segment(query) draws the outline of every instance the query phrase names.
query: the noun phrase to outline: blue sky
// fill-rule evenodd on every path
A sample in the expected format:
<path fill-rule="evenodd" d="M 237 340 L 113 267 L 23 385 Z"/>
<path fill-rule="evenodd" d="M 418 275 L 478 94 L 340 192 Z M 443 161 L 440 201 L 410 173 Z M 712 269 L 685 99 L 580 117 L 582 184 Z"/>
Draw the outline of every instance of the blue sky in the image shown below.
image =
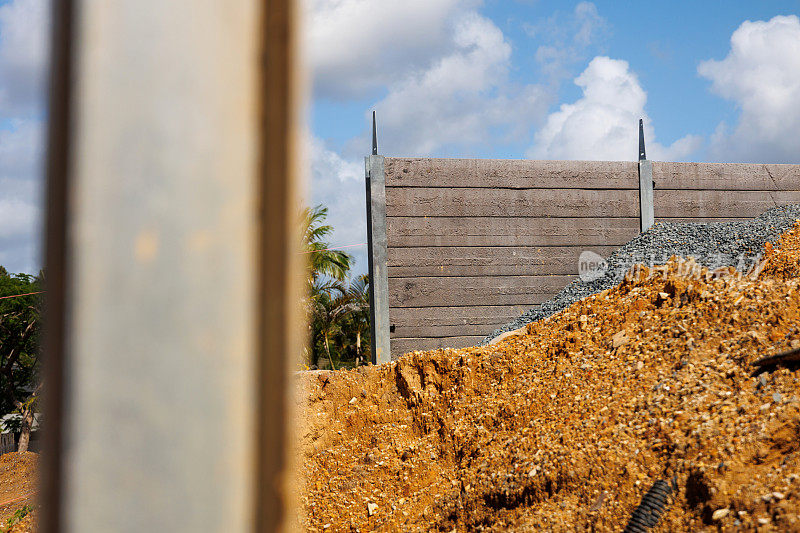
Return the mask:
<path fill-rule="evenodd" d="M 654 160 L 800 163 L 800 110 L 800 26 L 798 2 L 569 2 L 546 0 L 515 1 L 401 0 L 309 0 L 306 48 L 314 75 L 309 128 L 311 165 L 308 201 L 328 205 L 336 232 L 332 241 L 339 245 L 364 242 L 362 157 L 369 151 L 369 111 L 377 108 L 380 151 L 383 155 L 563 159 L 636 159 L 638 117 L 645 118 L 648 156 Z M 358 270 L 366 268 L 364 252 L 354 249 Z"/>
<path fill-rule="evenodd" d="M 567 65 L 565 76 L 557 89 L 552 106 L 579 98 L 581 90 L 570 81 L 577 76 L 595 54 L 626 60 L 648 94 L 647 110 L 653 124 L 657 125 L 660 139 L 674 141 L 690 133 L 709 137 L 721 121 L 735 121 L 737 114 L 736 104 L 711 93 L 709 81 L 698 74 L 697 67 L 702 60 L 724 58 L 730 49 L 731 34 L 746 20 L 768 20 L 777 15 L 800 14 L 800 1 L 743 2 L 635 2 L 598 1 L 593 3 L 605 26 L 580 55 L 584 58 Z M 569 32 L 568 26 L 578 2 L 534 0 L 528 1 L 486 1 L 477 11 L 489 19 L 501 30 L 512 48 L 510 78 L 517 83 L 536 83 L 547 77 L 536 58 L 537 49 L 548 44 L 552 36 L 544 27 L 534 33 L 525 29 L 553 19 L 562 32 Z M 385 87 L 377 87 L 365 98 L 345 98 L 317 92 L 312 102 L 311 120 L 313 133 L 334 147 L 342 148 L 353 137 L 365 135 L 369 109 L 387 93 Z M 524 157 L 525 142 L 507 144 L 497 142 L 476 147 L 480 156 L 488 157 Z M 382 145 L 387 155 L 418 155 L 394 153 L 391 146 Z M 698 150 L 694 159 L 704 159 L 704 150 Z"/>
<path fill-rule="evenodd" d="M 380 150 L 383 155 L 563 159 L 635 159 L 638 117 L 644 118 L 650 159 L 704 161 L 800 162 L 800 30 L 800 3 L 775 1 L 643 2 L 520 0 L 305 0 L 304 50 L 312 81 L 306 154 L 309 165 L 307 203 L 328 205 L 334 245 L 365 243 L 363 156 L 369 151 L 369 114 L 377 108 Z M 0 0 L 0 263 L 12 271 L 36 271 L 40 263 L 39 228 L 41 224 L 42 142 L 46 118 L 44 100 L 49 2 L 42 0 Z M 358 272 L 366 269 L 364 247 L 353 247 Z"/>
<path fill-rule="evenodd" d="M 43 135 L 46 117 L 45 100 L 45 76 L 47 64 L 48 35 L 47 30 L 47 9 L 49 4 L 40 0 L 1 0 L 0 5 L 0 264 L 14 272 L 36 272 L 40 266 L 40 228 L 43 210 L 42 201 Z"/>

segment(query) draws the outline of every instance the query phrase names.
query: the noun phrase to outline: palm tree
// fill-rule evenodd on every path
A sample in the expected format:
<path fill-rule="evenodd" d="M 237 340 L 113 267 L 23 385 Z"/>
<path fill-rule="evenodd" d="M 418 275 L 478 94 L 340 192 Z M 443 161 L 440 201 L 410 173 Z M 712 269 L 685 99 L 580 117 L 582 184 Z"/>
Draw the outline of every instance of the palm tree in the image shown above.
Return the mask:
<path fill-rule="evenodd" d="M 308 279 L 309 293 L 313 293 L 313 288 L 317 280 L 321 277 L 326 277 L 340 281 L 345 280 L 352 265 L 352 257 L 345 252 L 330 249 L 330 244 L 324 240 L 333 232 L 333 227 L 324 223 L 328 213 L 328 209 L 320 204 L 313 208 L 304 208 L 303 213 L 303 252 L 308 254 L 310 267 Z"/>
<path fill-rule="evenodd" d="M 345 252 L 330 249 L 330 245 L 325 239 L 333 232 L 333 227 L 324 223 L 329 211 L 324 206 L 319 205 L 313 208 L 304 208 L 303 213 L 303 252 L 308 255 L 307 293 L 306 308 L 308 314 L 312 344 L 311 363 L 315 365 L 318 359 L 316 347 L 317 336 L 322 335 L 325 350 L 332 367 L 334 367 L 330 349 L 330 337 L 339 327 L 338 322 L 344 312 L 343 301 L 346 291 L 343 284 L 352 265 L 352 257 Z"/>
<path fill-rule="evenodd" d="M 370 322 L 369 278 L 368 274 L 363 274 L 352 280 L 347 290 L 347 297 L 351 305 L 350 319 L 352 323 L 352 328 L 356 334 L 356 355 L 358 360 L 362 359 L 361 345 L 362 339 L 369 332 Z"/>
<path fill-rule="evenodd" d="M 336 369 L 331 353 L 330 344 L 330 338 L 340 332 L 342 328 L 342 323 L 341 319 L 347 312 L 346 290 L 341 282 L 335 280 L 326 282 L 322 285 L 316 284 L 315 296 L 311 299 L 312 355 L 312 364 L 317 364 L 318 358 L 316 349 L 317 341 L 321 340 L 332 369 Z"/>

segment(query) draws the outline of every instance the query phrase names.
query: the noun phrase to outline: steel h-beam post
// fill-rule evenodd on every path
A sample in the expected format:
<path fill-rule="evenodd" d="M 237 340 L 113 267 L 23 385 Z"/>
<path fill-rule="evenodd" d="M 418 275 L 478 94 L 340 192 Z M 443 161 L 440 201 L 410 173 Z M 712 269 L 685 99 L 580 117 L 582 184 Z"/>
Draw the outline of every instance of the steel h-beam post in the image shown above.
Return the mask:
<path fill-rule="evenodd" d="M 372 155 L 378 155 L 377 140 L 376 116 L 376 111 L 373 111 L 372 120 Z"/>
<path fill-rule="evenodd" d="M 643 126 L 643 122 L 640 118 L 639 125 L 639 155 L 638 159 L 639 187 L 640 221 L 640 231 L 643 232 L 650 228 L 654 223 L 654 195 L 653 191 L 654 187 L 652 168 L 652 162 L 646 159 L 645 144 Z"/>
<path fill-rule="evenodd" d="M 646 155 L 644 135 L 643 126 L 643 121 L 641 118 L 639 121 L 639 154 L 638 159 L 639 161 L 646 160 Z"/>
<path fill-rule="evenodd" d="M 373 364 L 379 364 L 391 361 L 388 292 L 385 177 L 384 157 L 377 154 L 377 135 L 375 113 L 373 111 L 373 124 L 372 155 L 365 158 L 366 182 L 366 204 L 368 247 L 370 310 L 371 356 Z"/>

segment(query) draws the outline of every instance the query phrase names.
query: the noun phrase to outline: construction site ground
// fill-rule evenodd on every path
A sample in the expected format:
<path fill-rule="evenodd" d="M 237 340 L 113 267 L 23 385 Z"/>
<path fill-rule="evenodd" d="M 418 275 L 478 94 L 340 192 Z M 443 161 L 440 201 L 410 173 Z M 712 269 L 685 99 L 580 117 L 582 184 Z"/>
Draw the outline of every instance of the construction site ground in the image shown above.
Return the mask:
<path fill-rule="evenodd" d="M 711 272 L 684 258 L 674 258 L 661 267 L 636 269 L 619 285 L 586 299 L 491 346 L 409 353 L 393 363 L 347 371 L 301 372 L 298 385 L 301 528 L 311 531 L 622 531 L 646 491 L 659 479 L 674 487 L 668 506 L 653 531 L 800 531 L 800 372 L 790 364 L 754 372 L 754 360 L 800 346 L 800 227 L 796 226 L 774 246 L 766 245 L 764 262 L 745 276 L 730 268 Z"/>
<path fill-rule="evenodd" d="M 13 452 L 0 455 L 0 533 L 27 533 L 35 531 L 35 518 L 36 512 L 28 513 L 20 520 L 12 519 L 17 511 L 27 506 L 35 509 L 37 501 L 38 473 L 37 475 L 38 454 L 30 452 Z M 13 523 L 9 524 L 10 518 Z"/>

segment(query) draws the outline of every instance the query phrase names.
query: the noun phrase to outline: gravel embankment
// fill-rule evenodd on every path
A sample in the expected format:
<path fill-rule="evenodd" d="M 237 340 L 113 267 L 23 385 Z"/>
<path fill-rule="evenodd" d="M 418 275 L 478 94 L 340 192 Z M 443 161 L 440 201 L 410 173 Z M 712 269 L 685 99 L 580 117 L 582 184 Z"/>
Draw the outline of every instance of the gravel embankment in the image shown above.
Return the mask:
<path fill-rule="evenodd" d="M 671 256 L 694 257 L 698 264 L 711 268 L 731 266 L 746 270 L 752 266 L 766 242 L 773 242 L 800 218 L 800 205 L 791 205 L 772 209 L 751 220 L 721 223 L 658 223 L 646 232 L 639 235 L 613 253 L 606 260 L 608 267 L 604 275 L 592 281 L 574 280 L 552 299 L 528 311 L 512 322 L 496 330 L 481 341 L 483 346 L 502 333 L 515 330 L 561 311 L 577 301 L 617 285 L 632 266 L 639 263 L 649 265 L 665 263 Z"/>
<path fill-rule="evenodd" d="M 784 358 L 779 366 L 765 367 L 760 364 L 800 348 L 800 222 L 773 246 L 766 246 L 758 276 L 736 276 L 727 269 L 715 276 L 692 260 L 676 259 L 594 295 L 491 346 L 410 352 L 390 363 L 340 371 L 300 372 L 297 387 L 301 416 L 297 417 L 298 444 L 293 461 L 298 466 L 300 511 L 294 515 L 296 529 L 323 533 L 360 531 L 521 532 L 622 531 L 626 525 L 654 526 L 652 533 L 679 531 L 800 531 L 800 366 Z"/>

